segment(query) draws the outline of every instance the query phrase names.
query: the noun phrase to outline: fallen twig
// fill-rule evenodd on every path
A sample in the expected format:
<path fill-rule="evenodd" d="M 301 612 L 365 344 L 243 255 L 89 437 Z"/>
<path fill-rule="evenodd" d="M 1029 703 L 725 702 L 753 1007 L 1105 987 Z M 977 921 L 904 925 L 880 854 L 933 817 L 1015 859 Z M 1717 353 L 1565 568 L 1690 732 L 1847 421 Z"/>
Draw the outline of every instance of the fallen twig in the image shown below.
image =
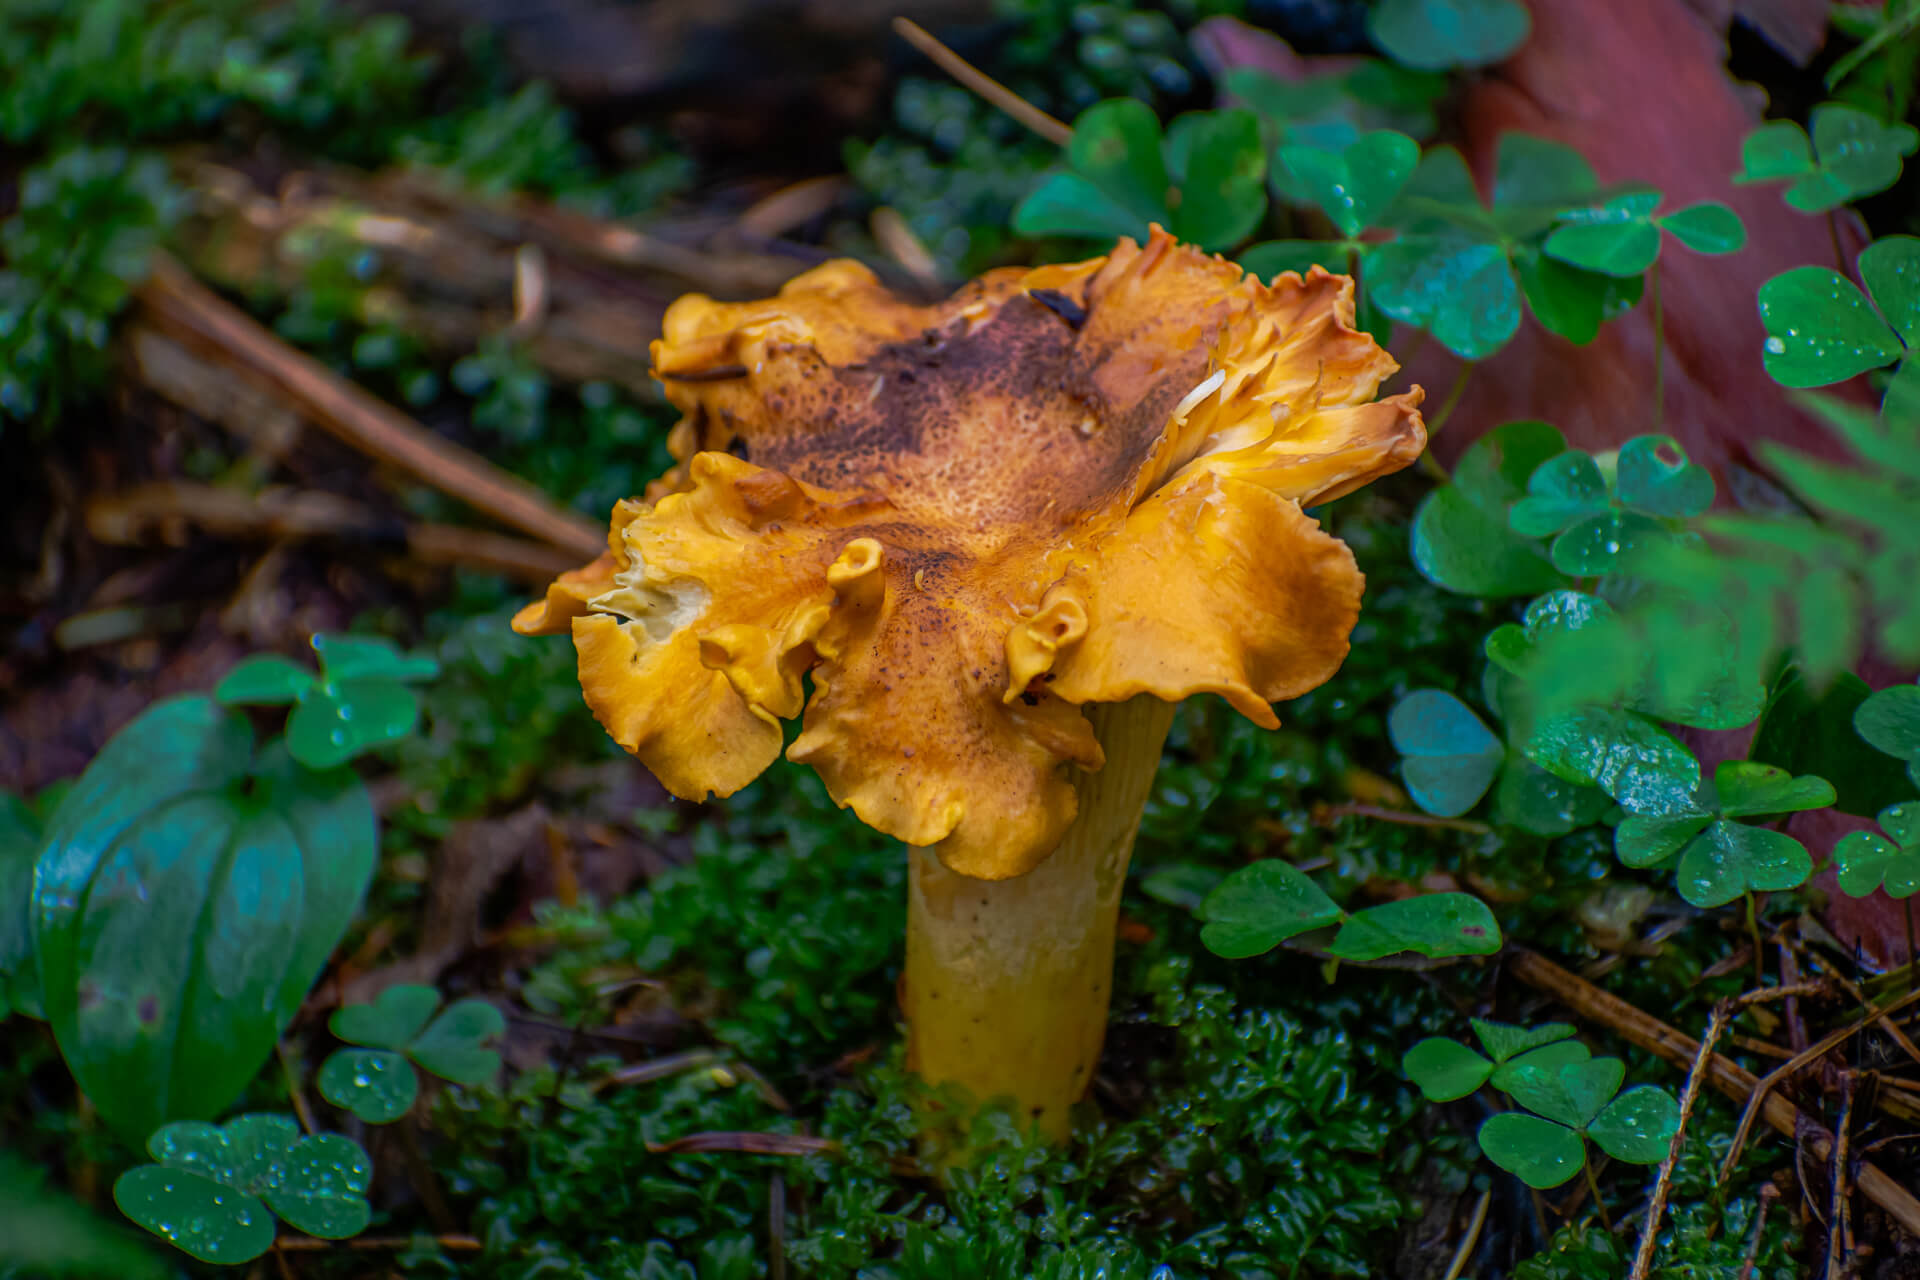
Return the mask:
<path fill-rule="evenodd" d="M 708 1131 L 688 1135 L 663 1143 L 646 1143 L 647 1151 L 656 1154 L 705 1152 L 738 1152 L 769 1155 L 800 1156 L 819 1154 L 838 1154 L 841 1145 L 834 1139 L 804 1135 L 746 1131 Z"/>
<path fill-rule="evenodd" d="M 1491 1201 L 1491 1188 L 1481 1192 L 1466 1231 L 1450 1262 L 1442 1280 L 1457 1280 L 1462 1273 L 1483 1228 Z"/>
<path fill-rule="evenodd" d="M 1609 1027 L 1623 1038 L 1680 1066 L 1688 1066 L 1699 1051 L 1699 1043 L 1624 1001 L 1591 985 L 1537 953 L 1514 949 L 1507 958 L 1507 973 L 1550 995 L 1581 1016 Z M 1872 1164 L 1860 1164 L 1854 1185 L 1910 1234 L 1920 1239 L 1920 1198 Z M 1759 1079 L 1718 1053 L 1707 1058 L 1709 1081 L 1724 1094 L 1742 1103 L 1754 1095 Z M 1777 1094 L 1767 1093 L 1757 1111 L 1773 1129 L 1791 1137 L 1805 1117 L 1792 1103 Z M 1832 1151 L 1833 1135 L 1807 1121 L 1816 1131 L 1815 1154 L 1824 1160 Z"/>
<path fill-rule="evenodd" d="M 369 456 L 401 468 L 497 520 L 586 559 L 604 550 L 604 533 L 598 526 L 559 506 L 538 489 L 434 433 L 288 345 L 195 280 L 165 253 L 156 255 L 151 276 L 138 295 L 159 324 L 214 349 L 248 374 L 269 383 L 314 422 Z"/>
<path fill-rule="evenodd" d="M 1644 1280 L 1649 1275 L 1657 1246 L 1660 1221 L 1664 1213 L 1673 1175 L 1683 1149 L 1686 1129 L 1696 1103 L 1705 1073 L 1704 1068 L 1726 1026 L 1734 1003 L 1724 1000 L 1715 1005 L 1685 1082 L 1679 1106 L 1679 1121 L 1667 1154 L 1661 1163 L 1629 1280 Z"/>
<path fill-rule="evenodd" d="M 1029 103 L 1006 87 L 972 66 L 918 24 L 904 17 L 895 17 L 892 25 L 896 32 L 962 85 L 1037 135 L 1063 148 L 1071 142 L 1073 134 L 1071 127 Z"/>
<path fill-rule="evenodd" d="M 1461 831 L 1476 834 L 1487 834 L 1491 829 L 1487 824 L 1472 820 L 1440 817 L 1357 802 L 1314 805 L 1309 816 L 1316 826 L 1326 826 L 1336 819 L 1347 816 L 1362 817 L 1396 824 Z"/>

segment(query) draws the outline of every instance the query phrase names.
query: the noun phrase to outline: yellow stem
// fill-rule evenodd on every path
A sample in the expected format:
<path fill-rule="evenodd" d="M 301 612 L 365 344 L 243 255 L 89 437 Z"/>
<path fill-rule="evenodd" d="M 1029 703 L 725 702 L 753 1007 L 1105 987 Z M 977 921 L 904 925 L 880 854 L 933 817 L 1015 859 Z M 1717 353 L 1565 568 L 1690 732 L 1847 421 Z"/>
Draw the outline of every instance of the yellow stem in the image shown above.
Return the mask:
<path fill-rule="evenodd" d="M 1132 844 L 1173 714 L 1172 704 L 1142 695 L 1125 703 L 1090 706 L 1087 712 L 1107 756 L 1103 769 L 1078 776 L 1079 815 L 1051 855 L 1026 876 L 1004 881 L 978 880 L 949 871 L 926 849 L 910 849 L 907 955 L 902 997 L 909 1025 L 908 1066 L 933 1084 L 956 1084 L 975 1100 L 1007 1099 L 1047 1137 L 1058 1142 L 1070 1135 L 1069 1109 L 1084 1096 L 1092 1079 L 1107 1025 L 1118 909 Z"/>

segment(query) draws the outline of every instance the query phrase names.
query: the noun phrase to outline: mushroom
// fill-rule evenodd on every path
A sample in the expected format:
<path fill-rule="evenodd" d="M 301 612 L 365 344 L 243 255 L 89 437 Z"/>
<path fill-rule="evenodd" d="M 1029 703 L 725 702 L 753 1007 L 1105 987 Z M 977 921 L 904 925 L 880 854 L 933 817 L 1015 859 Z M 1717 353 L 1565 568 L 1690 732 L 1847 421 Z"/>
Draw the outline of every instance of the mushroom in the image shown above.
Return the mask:
<path fill-rule="evenodd" d="M 1408 465 L 1424 447 L 1420 389 L 1375 401 L 1396 363 L 1354 324 L 1353 281 L 1317 268 L 1264 285 L 1231 263 L 1179 244 L 1156 227 L 1145 246 L 1124 238 L 1109 255 L 1082 263 L 993 271 L 930 307 L 899 301 L 861 264 L 837 260 L 804 273 L 768 300 L 731 304 L 692 294 L 671 306 L 652 352 L 656 375 L 683 416 L 669 439 L 678 466 L 612 514 L 608 553 L 559 579 L 513 622 L 525 634 L 572 632 L 585 698 L 607 731 L 679 797 L 737 792 L 781 754 L 784 719 L 804 716 L 786 757 L 814 766 L 837 803 L 912 847 L 904 1000 L 910 1068 L 980 1099 L 1007 1097 L 1048 1136 L 1061 1139 L 1091 1080 L 1106 1025 L 1119 897 L 1133 840 L 1177 702 L 1214 692 L 1259 725 L 1277 727 L 1271 704 L 1319 687 L 1344 660 L 1363 585 L 1350 552 L 1302 511 Z"/>

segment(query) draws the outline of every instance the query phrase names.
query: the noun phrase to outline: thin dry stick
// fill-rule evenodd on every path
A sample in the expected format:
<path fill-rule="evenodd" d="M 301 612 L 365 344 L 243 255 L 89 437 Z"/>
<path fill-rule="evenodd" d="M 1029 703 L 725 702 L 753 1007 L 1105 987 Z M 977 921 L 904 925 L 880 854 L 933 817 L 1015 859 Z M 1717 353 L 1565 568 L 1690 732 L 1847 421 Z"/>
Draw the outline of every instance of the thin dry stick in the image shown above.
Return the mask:
<path fill-rule="evenodd" d="M 1310 816 L 1317 826 L 1329 825 L 1331 820 L 1347 816 L 1363 817 L 1395 824 L 1456 830 L 1476 834 L 1485 834 L 1491 830 L 1486 824 L 1472 820 L 1439 817 L 1356 802 L 1315 806 Z"/>
<path fill-rule="evenodd" d="M 895 17 L 892 24 L 894 31 L 965 87 L 1037 135 L 1059 146 L 1067 146 L 1072 138 L 1072 127 L 1027 102 L 1012 91 L 972 66 L 918 24 L 904 17 Z"/>
<path fill-rule="evenodd" d="M 1480 1194 L 1466 1231 L 1450 1262 L 1442 1280 L 1457 1280 L 1462 1273 L 1481 1232 L 1490 1206 L 1491 1190 L 1487 1189 Z"/>
<path fill-rule="evenodd" d="M 1757 1109 L 1763 1100 L 1772 1102 L 1771 1091 L 1781 1080 L 1792 1076 L 1805 1066 L 1823 1056 L 1870 1025 L 1920 1000 L 1920 992 L 1912 992 L 1884 1009 L 1873 1011 L 1845 1027 L 1833 1032 L 1758 1080 L 1747 1103 L 1730 1148 L 1719 1171 L 1719 1180 L 1724 1181 L 1729 1177 L 1750 1135 Z"/>
<path fill-rule="evenodd" d="M 1830 1202 L 1826 1277 L 1830 1280 L 1840 1280 L 1852 1270 L 1848 1263 L 1855 1254 L 1851 1237 L 1850 1202 L 1847 1193 L 1847 1155 L 1853 1095 L 1852 1074 L 1844 1071 L 1841 1077 L 1841 1104 L 1836 1123 L 1830 1177 Z"/>
<path fill-rule="evenodd" d="M 229 362 L 267 382 L 316 423 L 367 455 L 405 470 L 497 520 L 588 559 L 605 549 L 604 530 L 554 503 L 540 490 L 434 433 L 279 340 L 273 334 L 205 288 L 168 255 L 156 254 L 152 274 L 138 294 L 154 316 L 177 332 L 217 349 Z"/>
<path fill-rule="evenodd" d="M 1679 1122 L 1666 1155 L 1661 1164 L 1629 1280 L 1644 1280 L 1650 1273 L 1658 1242 L 1658 1230 L 1670 1191 L 1672 1178 L 1683 1148 L 1687 1124 L 1692 1115 L 1714 1046 L 1724 1031 L 1733 1006 L 1733 1001 L 1724 1000 L 1716 1003 L 1687 1077 L 1680 1102 Z"/>
<path fill-rule="evenodd" d="M 1751 1280 L 1762 1244 L 1766 1219 L 1771 1206 L 1779 1197 L 1778 1189 L 1769 1181 L 1762 1185 L 1758 1197 L 1758 1205 L 1749 1246 L 1736 1280 Z"/>
<path fill-rule="evenodd" d="M 1523 982 L 1553 996 L 1578 1015 L 1608 1027 L 1627 1040 L 1681 1067 L 1689 1066 L 1700 1048 L 1697 1042 L 1624 1001 L 1601 990 L 1536 953 L 1516 949 L 1508 954 L 1507 971 Z M 1875 1166 L 1863 1163 L 1856 1171 L 1856 1187 L 1912 1235 L 1920 1239 L 1920 1198 Z M 1753 1095 L 1758 1079 L 1722 1055 L 1714 1054 L 1708 1060 L 1709 1082 L 1739 1103 Z M 1805 1117 L 1791 1102 L 1777 1095 L 1767 1095 L 1759 1113 L 1775 1130 L 1791 1137 Z M 1811 1146 L 1822 1159 L 1831 1151 L 1832 1135 L 1808 1121 L 1815 1133 Z"/>

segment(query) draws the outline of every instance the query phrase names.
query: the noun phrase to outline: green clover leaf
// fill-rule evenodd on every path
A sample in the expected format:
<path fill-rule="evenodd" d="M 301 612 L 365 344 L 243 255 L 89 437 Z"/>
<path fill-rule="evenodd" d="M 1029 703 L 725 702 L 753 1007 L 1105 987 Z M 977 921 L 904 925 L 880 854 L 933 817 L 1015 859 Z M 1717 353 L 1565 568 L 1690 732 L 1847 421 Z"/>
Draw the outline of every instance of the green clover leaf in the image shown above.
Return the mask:
<path fill-rule="evenodd" d="M 1565 781 L 1597 786 L 1632 812 L 1650 813 L 1668 811 L 1661 806 L 1683 806 L 1699 783 L 1699 763 L 1685 746 L 1646 717 L 1627 710 L 1603 707 L 1579 707 L 1545 716 L 1536 724 L 1525 749 L 1528 758 Z"/>
<path fill-rule="evenodd" d="M 1702 202 L 1656 218 L 1658 225 L 1692 251 L 1707 255 L 1720 255 L 1738 251 L 1745 246 L 1747 237 L 1744 225 L 1732 208 L 1717 202 Z"/>
<path fill-rule="evenodd" d="M 1713 486 L 1709 473 L 1691 463 L 1672 436 L 1641 436 L 1627 442 L 1618 454 L 1611 482 L 1590 455 L 1571 450 L 1547 459 L 1528 480 L 1528 495 L 1514 504 L 1508 515 L 1513 531 L 1527 537 L 1555 536 L 1548 559 L 1558 571 L 1573 576 L 1596 576 L 1613 571 L 1624 557 L 1664 536 L 1660 520 L 1696 515 L 1712 502 Z"/>
<path fill-rule="evenodd" d="M 214 693 L 216 700 L 225 705 L 281 705 L 296 702 L 308 692 L 317 681 L 312 671 L 288 659 L 275 655 L 255 655 L 236 664 L 216 686 Z"/>
<path fill-rule="evenodd" d="M 149 1137 L 148 1150 L 156 1163 L 131 1168 L 114 1183 L 114 1199 L 127 1216 L 199 1260 L 219 1264 L 238 1264 L 262 1255 L 273 1243 L 275 1215 L 307 1234 L 333 1239 L 350 1237 L 365 1228 L 371 1213 L 364 1195 L 371 1179 L 372 1164 L 358 1144 L 338 1135 L 302 1136 L 290 1117 L 250 1113 L 219 1127 L 195 1121 L 164 1125 Z"/>
<path fill-rule="evenodd" d="M 1585 1164 L 1585 1147 L 1580 1135 L 1563 1124 L 1518 1112 L 1503 1112 L 1487 1119 L 1476 1136 L 1481 1149 L 1496 1166 L 1520 1178 L 1528 1186 L 1543 1190 L 1559 1186 L 1575 1176 Z"/>
<path fill-rule="evenodd" d="M 1505 1090 L 1514 1100 L 1540 1116 L 1557 1121 L 1573 1129 L 1582 1129 L 1595 1118 L 1624 1083 L 1625 1067 L 1621 1060 L 1613 1058 L 1590 1058 L 1565 1063 L 1551 1069 L 1544 1065 L 1516 1064 Z"/>
<path fill-rule="evenodd" d="M 1322 209 L 1346 238 L 1355 238 L 1368 227 L 1376 224 L 1404 188 L 1419 162 L 1419 145 L 1410 137 L 1387 129 L 1365 134 L 1339 152 L 1301 145 L 1282 146 L 1275 155 L 1279 166 L 1291 179 L 1290 189 L 1304 194 Z"/>
<path fill-rule="evenodd" d="M 1262 955 L 1288 938 L 1335 923 L 1345 914 L 1310 877 L 1282 859 L 1264 859 L 1232 872 L 1207 896 L 1198 913 L 1203 922 L 1202 942 L 1209 950 L 1230 960 Z"/>
<path fill-rule="evenodd" d="M 1714 487 L 1710 472 L 1689 461 L 1676 440 L 1667 436 L 1637 436 L 1623 445 L 1617 456 L 1614 488 L 1620 502 L 1628 509 L 1649 516 L 1667 518 L 1688 518 L 1702 513 L 1713 503 Z"/>
<path fill-rule="evenodd" d="M 1411 532 L 1411 553 L 1415 566 L 1431 581 L 1456 593 L 1488 596 L 1531 595 L 1552 589 L 1563 581 L 1537 542 L 1515 533 L 1507 523 L 1507 509 L 1525 494 L 1527 481 L 1539 466 L 1566 449 L 1559 430 L 1544 422 L 1522 421 L 1502 425 L 1478 439 L 1457 462 L 1451 483 L 1433 489 L 1416 511 Z"/>
<path fill-rule="evenodd" d="M 1492 1075 L 1491 1082 L 1495 1088 L 1511 1093 L 1510 1085 L 1521 1071 L 1555 1073 L 1562 1067 L 1585 1062 L 1592 1057 L 1591 1051 L 1577 1040 L 1561 1040 L 1522 1054 L 1500 1065 Z"/>
<path fill-rule="evenodd" d="M 1876 819 L 1885 835 L 1871 832 L 1852 832 L 1842 838 L 1835 847 L 1834 857 L 1839 885 L 1851 897 L 1864 897 L 1882 887 L 1893 899 L 1905 899 L 1920 890 L 1920 802 L 1908 802 L 1884 808 Z"/>
<path fill-rule="evenodd" d="M 1679 1104 L 1672 1094 L 1655 1086 L 1642 1085 L 1620 1094 L 1586 1127 L 1587 1136 L 1615 1159 L 1638 1164 L 1655 1164 L 1665 1159 L 1680 1122 Z"/>
<path fill-rule="evenodd" d="M 1814 387 L 1841 381 L 1908 357 L 1920 344 L 1920 238 L 1896 236 L 1880 239 L 1861 254 L 1857 264 L 1869 293 L 1865 295 L 1835 270 L 1814 266 L 1795 268 L 1764 282 L 1758 293 L 1760 312 L 1767 334 L 1763 357 L 1769 376 L 1789 387 Z"/>
<path fill-rule="evenodd" d="M 1470 810 L 1489 789 L 1505 761 L 1505 748 L 1473 711 L 1453 695 L 1435 688 L 1414 691 L 1396 703 L 1389 715 L 1388 727 L 1393 746 L 1403 754 L 1402 772 L 1410 794 L 1423 811 L 1453 818 Z"/>
<path fill-rule="evenodd" d="M 1632 192 L 1615 197 L 1599 206 L 1562 213 L 1561 224 L 1546 240 L 1543 252 L 1572 266 L 1612 276 L 1623 277 L 1640 275 L 1655 263 L 1660 250 L 1660 233 L 1651 216 L 1661 197 L 1657 192 Z"/>
<path fill-rule="evenodd" d="M 1529 10 L 1516 0 L 1381 0 L 1368 11 L 1367 29 L 1376 44 L 1398 62 L 1409 67 L 1435 71 L 1461 67 L 1479 67 L 1502 61 L 1524 42 L 1530 30 Z"/>
<path fill-rule="evenodd" d="M 1899 685 L 1875 692 L 1862 702 L 1854 714 L 1853 723 L 1860 737 L 1880 752 L 1906 761 L 1909 775 L 1916 784 L 1920 786 L 1920 685 Z"/>
<path fill-rule="evenodd" d="M 1380 904 L 1349 915 L 1327 950 L 1334 958 L 1365 963 L 1405 952 L 1436 958 L 1497 953 L 1502 943 L 1500 931 L 1489 909 L 1479 898 L 1463 893 L 1432 893 Z"/>
<path fill-rule="evenodd" d="M 1867 112 L 1831 101 L 1813 109 L 1813 134 L 1811 142 L 1799 125 L 1784 121 L 1768 123 L 1748 136 L 1743 145 L 1743 170 L 1732 179 L 1739 184 L 1794 179 L 1784 197 L 1789 205 L 1805 213 L 1821 213 L 1892 186 L 1899 178 L 1904 158 L 1920 147 L 1920 132 L 1903 123 L 1887 124 Z"/>
<path fill-rule="evenodd" d="M 1629 867 L 1650 867 L 1679 854 L 1678 887 L 1685 900 L 1698 907 L 1722 906 L 1747 892 L 1795 889 L 1812 874 L 1812 862 L 1803 845 L 1787 835 L 1732 820 L 1823 807 L 1834 802 L 1833 787 L 1818 777 L 1795 777 L 1772 765 L 1730 760 L 1717 767 L 1709 794 L 1624 804 L 1631 812 L 1615 831 L 1616 856 Z"/>
<path fill-rule="evenodd" d="M 1476 1037 L 1496 1063 L 1505 1063 L 1544 1046 L 1567 1040 L 1575 1034 L 1575 1028 L 1566 1023 L 1548 1023 L 1535 1027 L 1523 1027 L 1475 1018 L 1470 1023 Z"/>
<path fill-rule="evenodd" d="M 1403 1055 L 1402 1069 L 1430 1101 L 1442 1103 L 1469 1096 L 1490 1078 L 1495 1065 L 1465 1045 L 1446 1037 L 1429 1037 L 1418 1042 Z"/>
<path fill-rule="evenodd" d="M 1368 290 L 1381 310 L 1394 319 L 1427 329 L 1437 340 L 1463 359 L 1480 360 L 1494 353 L 1517 333 L 1520 317 L 1520 294 L 1502 246 L 1455 231 L 1428 235 L 1409 234 L 1370 249 L 1363 258 Z"/>
<path fill-rule="evenodd" d="M 496 1007 L 480 999 L 455 1001 L 429 1022 L 440 998 L 434 987 L 406 983 L 383 991 L 373 1005 L 344 1006 L 334 1012 L 328 1026 L 339 1039 L 370 1048 L 403 1054 L 424 1070 L 455 1083 L 476 1084 L 493 1076 L 500 1068 L 500 1056 L 483 1042 L 505 1031 L 505 1020 Z M 354 1066 L 342 1065 L 334 1069 L 334 1081 L 340 1086 L 340 1098 L 328 1097 L 342 1106 L 351 1106 L 347 1099 L 365 1098 L 368 1106 L 389 1105 L 401 1086 L 387 1078 L 371 1079 L 374 1073 L 357 1071 L 368 1059 L 353 1058 Z M 341 1055 L 337 1053 L 329 1059 L 329 1068 Z M 354 1078 L 362 1073 L 370 1077 L 365 1082 Z"/>
<path fill-rule="evenodd" d="M 315 1080 L 319 1091 L 328 1102 L 349 1111 L 365 1123 L 379 1125 L 396 1121 L 410 1110 L 417 1096 L 418 1084 L 414 1070 L 403 1054 L 385 1049 L 348 1048 L 335 1051 L 324 1062 Z"/>
<path fill-rule="evenodd" d="M 1228 249 L 1252 232 L 1266 211 L 1266 159 L 1257 116 L 1244 109 L 1189 113 L 1174 119 L 1163 138 L 1160 122 L 1149 106 L 1132 99 L 1114 99 L 1092 105 L 1076 119 L 1063 170 L 1048 175 L 1014 212 L 1014 229 L 1027 236 L 1068 235 L 1109 239 L 1125 235 L 1143 239 L 1150 223 L 1158 223 L 1180 239 L 1213 251 Z"/>
<path fill-rule="evenodd" d="M 1768 695 L 1767 703 L 1752 740 L 1748 757 L 1798 773 L 1819 769 L 1832 779 L 1836 793 L 1835 808 L 1857 816 L 1872 816 L 1888 806 L 1917 798 L 1915 783 L 1897 761 L 1867 743 L 1855 726 L 1855 714 L 1873 693 L 1869 685 L 1851 672 L 1839 672 L 1817 696 L 1798 665 L 1783 670 Z"/>
<path fill-rule="evenodd" d="M 409 735 L 418 722 L 419 700 L 406 684 L 435 676 L 439 667 L 432 659 L 402 654 L 390 642 L 374 637 L 316 634 L 311 642 L 323 668 L 319 677 L 291 660 L 264 654 L 239 662 L 216 687 L 215 698 L 225 705 L 295 705 L 287 723 L 286 740 L 288 752 L 309 769 L 332 769 L 370 749 Z"/>

